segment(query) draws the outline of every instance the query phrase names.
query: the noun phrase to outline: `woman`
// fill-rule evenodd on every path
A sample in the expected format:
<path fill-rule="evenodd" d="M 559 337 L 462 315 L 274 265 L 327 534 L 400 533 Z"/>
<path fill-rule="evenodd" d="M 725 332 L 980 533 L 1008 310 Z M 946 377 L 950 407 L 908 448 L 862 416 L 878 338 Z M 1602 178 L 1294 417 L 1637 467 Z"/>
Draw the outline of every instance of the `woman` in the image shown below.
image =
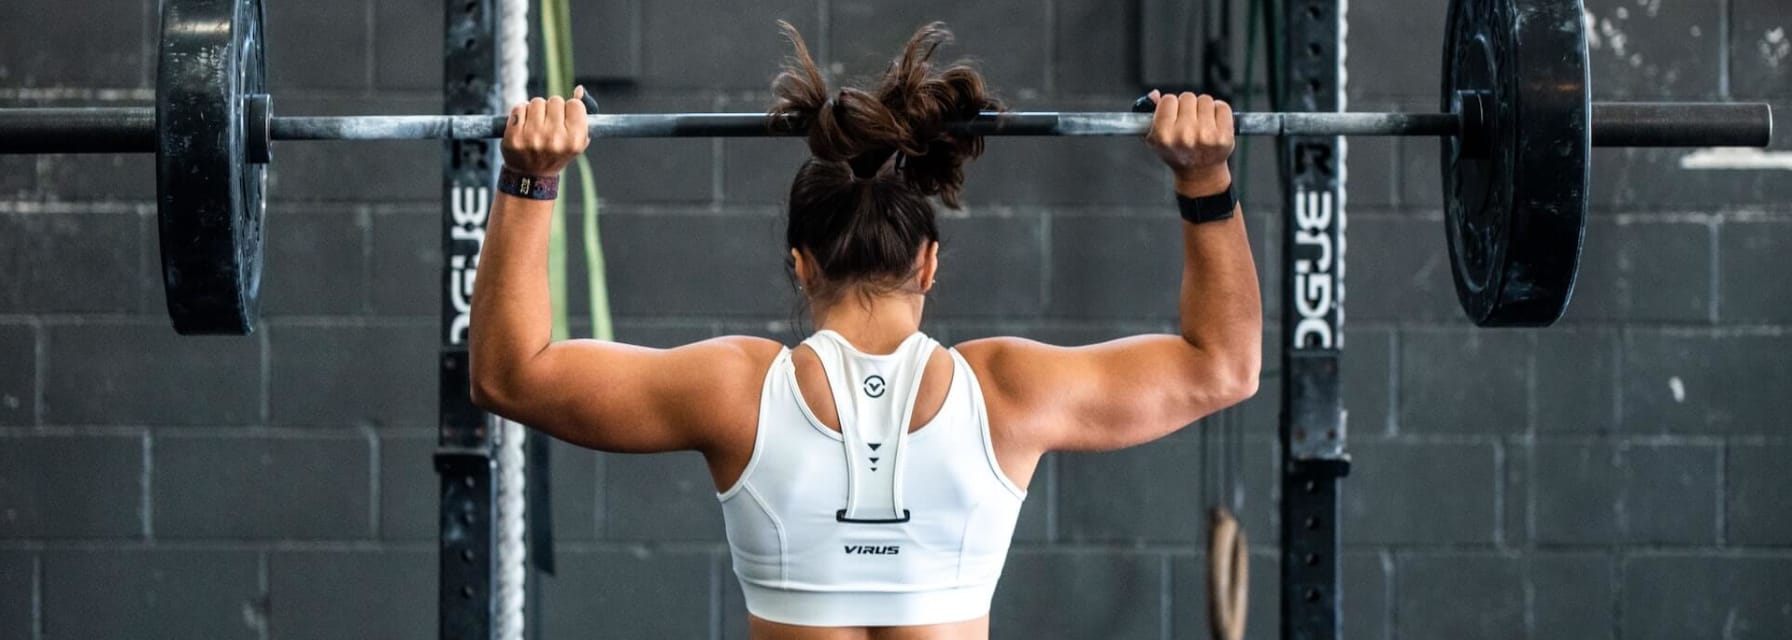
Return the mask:
<path fill-rule="evenodd" d="M 998 107 L 976 71 L 961 65 L 937 70 L 928 59 L 949 34 L 938 24 L 920 29 L 875 88 L 829 91 L 798 33 L 785 24 L 796 54 L 774 82 L 775 111 L 808 122 L 811 156 L 796 173 L 788 201 L 789 266 L 818 332 L 794 349 L 762 338 L 729 336 L 664 350 L 585 340 L 552 342 L 546 259 L 553 181 L 588 141 L 582 97 L 537 99 L 513 109 L 503 145 L 505 167 L 481 257 L 471 336 L 473 395 L 478 406 L 580 445 L 609 452 L 701 451 L 716 485 L 753 638 L 985 638 L 991 599 L 1026 488 L 1042 454 L 1056 450 L 1110 450 L 1149 442 L 1254 394 L 1259 373 L 1261 320 L 1258 286 L 1243 222 L 1231 197 L 1227 159 L 1234 145 L 1230 107 L 1207 96 L 1150 94 L 1157 108 L 1147 141 L 1172 170 L 1185 221 L 1163 220 L 1179 226 L 1185 243 L 1180 335 L 1146 335 L 1068 349 L 1010 337 L 971 341 L 946 350 L 917 330 L 940 264 L 933 198 L 957 208 L 965 161 L 981 153 L 981 139 L 946 131 L 942 123 Z"/>

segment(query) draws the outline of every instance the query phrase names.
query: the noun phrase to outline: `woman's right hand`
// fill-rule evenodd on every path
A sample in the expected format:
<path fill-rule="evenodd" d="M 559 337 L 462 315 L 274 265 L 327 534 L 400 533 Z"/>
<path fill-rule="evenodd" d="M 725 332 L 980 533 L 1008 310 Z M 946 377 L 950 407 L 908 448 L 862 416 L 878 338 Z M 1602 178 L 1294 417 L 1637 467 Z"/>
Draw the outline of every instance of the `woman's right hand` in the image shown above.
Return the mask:
<path fill-rule="evenodd" d="M 555 177 L 589 146 L 589 131 L 587 125 L 587 109 L 583 101 L 584 87 L 577 87 L 570 100 L 557 97 L 545 99 L 539 97 L 512 108 L 503 138 L 501 148 L 505 166 L 514 171 L 532 176 Z"/>
<path fill-rule="evenodd" d="M 1235 146 L 1235 126 L 1232 110 L 1227 103 L 1208 96 L 1185 93 L 1178 95 L 1163 95 L 1154 90 L 1147 96 L 1157 104 L 1152 126 L 1146 137 L 1147 142 L 1174 172 L 1177 191 L 1192 197 L 1210 195 L 1224 190 L 1232 184 L 1227 161 Z"/>

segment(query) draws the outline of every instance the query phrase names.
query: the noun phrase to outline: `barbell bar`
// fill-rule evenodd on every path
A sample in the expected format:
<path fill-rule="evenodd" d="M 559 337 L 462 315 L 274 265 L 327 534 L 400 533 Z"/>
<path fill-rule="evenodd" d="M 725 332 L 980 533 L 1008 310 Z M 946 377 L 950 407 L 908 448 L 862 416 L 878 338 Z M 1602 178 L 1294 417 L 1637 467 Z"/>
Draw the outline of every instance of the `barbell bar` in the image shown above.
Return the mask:
<path fill-rule="evenodd" d="M 1592 104 L 1592 145 L 1598 147 L 1659 147 L 1766 146 L 1772 137 L 1772 112 L 1766 103 L 1597 102 Z M 36 108 L 0 109 L 0 154 L 85 153 L 154 153 L 156 149 L 154 109 L 128 108 Z M 474 140 L 502 138 L 506 124 L 505 116 L 487 115 L 445 116 L 373 115 L 365 116 L 272 116 L 266 131 L 270 141 Z M 1458 136 L 1467 126 L 1459 114 L 1378 112 L 1322 113 L 1235 113 L 1236 133 L 1249 136 Z M 590 114 L 589 127 L 592 138 L 799 136 L 806 130 L 793 119 L 759 113 L 665 113 L 661 114 Z M 949 130 L 984 136 L 1138 136 L 1149 131 L 1152 115 L 1126 112 L 985 112 L 974 118 L 947 124 Z"/>
<path fill-rule="evenodd" d="M 1433 136 L 1439 138 L 1446 235 L 1459 302 L 1471 320 L 1482 326 L 1546 326 L 1560 317 L 1573 292 L 1584 234 L 1592 146 L 1767 146 L 1772 135 L 1772 114 L 1767 104 L 1591 102 L 1583 0 L 1450 0 L 1444 40 L 1440 109 L 1435 113 L 1240 113 L 1236 118 L 1239 134 L 1256 136 Z M 0 108 L 0 153 L 156 153 L 158 227 L 168 308 L 177 333 L 247 334 L 258 316 L 267 163 L 275 140 L 481 140 L 501 137 L 506 119 L 500 115 L 275 117 L 265 85 L 262 0 L 162 0 L 155 108 Z M 766 136 L 800 134 L 803 124 L 788 117 L 753 113 L 591 114 L 592 137 Z M 1017 112 L 985 113 L 950 127 L 985 136 L 1123 136 L 1144 134 L 1151 116 L 1137 113 Z M 1330 248 L 1296 246 L 1300 259 L 1329 260 Z M 1322 57 L 1323 45 L 1304 48 Z"/>

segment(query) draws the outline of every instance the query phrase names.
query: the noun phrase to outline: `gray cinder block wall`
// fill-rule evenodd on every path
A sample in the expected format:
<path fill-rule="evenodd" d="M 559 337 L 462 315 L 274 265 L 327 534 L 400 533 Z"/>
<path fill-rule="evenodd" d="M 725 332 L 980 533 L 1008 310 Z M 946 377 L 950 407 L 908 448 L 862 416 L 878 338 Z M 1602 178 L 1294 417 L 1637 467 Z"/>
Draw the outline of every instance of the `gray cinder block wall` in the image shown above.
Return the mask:
<path fill-rule="evenodd" d="M 435 143 L 279 144 L 273 180 L 265 320 L 250 339 L 176 339 L 167 325 L 157 278 L 151 159 L 144 156 L 0 156 L 0 638 L 426 638 L 434 636 L 436 501 L 432 469 L 442 150 Z M 1681 170 L 1682 150 L 1598 151 L 1584 274 L 1569 316 L 1551 331 L 1477 331 L 1456 314 L 1441 231 L 1434 140 L 1357 140 L 1349 146 L 1347 391 L 1356 469 L 1344 485 L 1346 634 L 1353 638 L 1783 638 L 1792 635 L 1792 498 L 1786 498 L 1792 297 L 1779 269 L 1792 241 L 1792 172 Z M 944 18 L 1017 108 L 1120 110 L 1137 92 L 1136 1 L 953 2 L 616 0 L 575 7 L 582 69 L 635 82 L 601 91 L 608 111 L 759 110 L 781 49 L 772 20 L 792 20 L 838 72 L 871 74 L 915 24 Z M 965 212 L 947 214 L 944 270 L 927 329 L 950 342 L 1003 332 L 1071 343 L 1173 327 L 1177 256 L 1165 173 L 1136 141 L 999 140 L 972 170 Z M 601 141 L 594 145 L 618 331 L 625 340 L 664 346 L 732 331 L 794 339 L 778 244 L 779 199 L 803 153 L 791 140 Z M 995 610 L 995 637 L 1194 638 L 1204 635 L 1202 446 L 1194 428 L 1148 446 L 1104 455 L 1051 455 L 1036 477 Z M 710 487 L 695 455 L 611 456 L 558 447 L 553 488 L 561 571 L 540 592 L 547 637 L 742 638 L 745 628 Z M 1792 114 L 1792 11 L 1780 0 L 1589 0 L 1595 92 L 1603 99 L 1767 99 Z M 441 3 L 436 0 L 267 0 L 271 84 L 283 114 L 427 113 L 439 109 Z M 154 0 L 23 0 L 0 4 L 0 105 L 148 104 L 153 92 Z M 1443 1 L 1377 0 L 1350 3 L 1349 97 L 1354 108 L 1434 109 Z M 1252 638 L 1275 637 L 1274 429 L 1279 380 L 1272 350 L 1259 396 L 1234 412 L 1247 429 L 1244 512 L 1253 550 Z M 1265 143 L 1256 145 L 1245 197 L 1261 266 L 1275 265 L 1279 197 Z"/>

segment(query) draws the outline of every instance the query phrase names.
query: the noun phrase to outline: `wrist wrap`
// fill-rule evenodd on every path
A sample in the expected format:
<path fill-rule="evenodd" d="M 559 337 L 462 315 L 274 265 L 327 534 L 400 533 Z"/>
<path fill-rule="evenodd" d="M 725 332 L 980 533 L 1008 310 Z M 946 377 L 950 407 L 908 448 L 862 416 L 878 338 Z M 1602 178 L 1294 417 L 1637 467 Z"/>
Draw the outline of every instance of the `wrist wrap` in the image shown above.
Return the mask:
<path fill-rule="evenodd" d="M 500 172 L 497 183 L 497 188 L 499 192 L 522 198 L 541 200 L 552 200 L 557 199 L 559 176 L 538 176 L 520 173 L 505 166 Z"/>
<path fill-rule="evenodd" d="M 1198 224 L 1226 220 L 1232 218 L 1237 205 L 1237 201 L 1232 187 L 1228 186 L 1225 190 L 1217 194 L 1192 198 L 1177 193 L 1176 198 L 1181 217 L 1188 222 Z"/>

